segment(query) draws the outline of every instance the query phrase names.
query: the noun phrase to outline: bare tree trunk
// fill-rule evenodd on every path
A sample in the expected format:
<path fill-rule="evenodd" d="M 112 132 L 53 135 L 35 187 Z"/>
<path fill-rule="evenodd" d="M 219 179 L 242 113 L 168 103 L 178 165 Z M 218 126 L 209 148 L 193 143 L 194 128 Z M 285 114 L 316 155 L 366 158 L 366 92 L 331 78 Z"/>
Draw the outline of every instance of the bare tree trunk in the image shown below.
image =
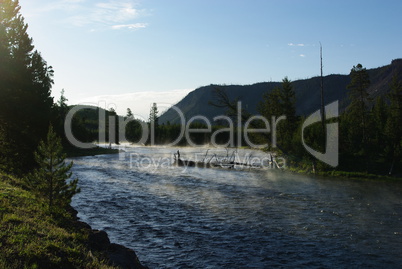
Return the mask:
<path fill-rule="evenodd" d="M 325 119 L 324 100 L 324 92 L 323 75 L 323 66 L 322 51 L 322 47 L 320 42 L 320 51 L 321 69 L 321 114 L 322 128 L 324 136 L 324 146 L 325 148 L 326 138 L 326 130 L 325 125 L 326 117 Z"/>

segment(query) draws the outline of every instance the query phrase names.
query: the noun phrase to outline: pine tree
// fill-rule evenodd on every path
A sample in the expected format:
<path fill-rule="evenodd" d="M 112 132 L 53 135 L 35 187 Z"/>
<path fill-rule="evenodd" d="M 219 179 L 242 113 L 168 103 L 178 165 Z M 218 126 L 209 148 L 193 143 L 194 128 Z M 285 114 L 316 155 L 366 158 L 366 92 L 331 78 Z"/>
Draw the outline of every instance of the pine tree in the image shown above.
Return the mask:
<path fill-rule="evenodd" d="M 369 75 L 364 67 L 360 64 L 356 65 L 358 66 L 353 66 L 350 73 L 351 83 L 346 87 L 350 90 L 349 95 L 351 102 L 347 112 L 347 118 L 350 122 L 353 127 L 353 130 L 351 130 L 351 138 L 357 146 L 357 148 L 361 148 L 366 152 L 367 140 L 367 134 L 368 124 L 367 119 L 369 96 L 367 90 L 370 85 Z"/>
<path fill-rule="evenodd" d="M 130 108 L 127 108 L 127 111 L 126 118 L 133 118 L 134 117 Z"/>
<path fill-rule="evenodd" d="M 371 115 L 371 119 L 369 123 L 371 124 L 369 131 L 368 137 L 370 137 L 370 140 L 368 142 L 371 152 L 375 154 L 383 153 L 387 142 L 387 138 L 385 134 L 385 128 L 387 120 L 387 116 L 389 112 L 386 104 L 383 98 L 380 95 L 376 100 L 376 102 L 372 110 Z"/>
<path fill-rule="evenodd" d="M 395 74 L 392 82 L 390 86 L 391 90 L 389 97 L 390 101 L 389 114 L 385 127 L 385 133 L 388 139 L 389 143 L 389 153 L 392 160 L 392 166 L 390 170 L 390 174 L 392 174 L 394 164 L 398 162 L 402 155 L 402 100 L 402 83 Z"/>
<path fill-rule="evenodd" d="M 271 121 L 273 117 L 277 118 L 284 115 L 286 116 L 286 120 L 279 123 L 277 127 L 277 140 L 278 144 L 282 151 L 288 152 L 292 147 L 292 143 L 293 137 L 297 129 L 297 123 L 298 119 L 296 115 L 296 103 L 295 92 L 292 85 L 291 81 L 286 77 L 282 81 L 282 86 L 274 89 L 269 93 L 263 95 L 263 99 L 258 106 L 258 112 L 268 120 Z"/>
<path fill-rule="evenodd" d="M 20 13 L 20 8 L 18 0 L 2 0 L 0 3 L 0 123 L 3 127 L 1 140 L 2 139 L 4 143 L 0 143 L 0 152 L 8 152 L 4 159 L 7 159 L 8 170 L 26 171 L 32 169 L 35 163 L 33 155 L 39 141 L 45 137 L 47 128 L 49 124 L 53 103 L 50 90 L 53 83 L 52 77 L 53 73 L 52 67 L 47 65 L 46 61 L 42 58 L 39 52 L 35 51 L 32 41 L 27 32 L 28 25 L 24 23 L 24 19 Z"/>
<path fill-rule="evenodd" d="M 277 87 L 270 92 L 263 94 L 263 100 L 258 103 L 257 110 L 261 115 L 262 116 L 270 122 L 283 115 L 283 110 L 281 96 L 281 88 Z M 283 144 L 281 138 L 283 137 L 277 133 L 276 138 L 277 136 L 277 142 L 281 145 Z M 270 144 L 269 142 L 270 147 L 272 147 L 272 140 Z"/>
<path fill-rule="evenodd" d="M 112 143 L 117 144 L 119 144 L 119 118 L 114 108 L 110 108 L 108 112 L 109 117 L 108 125 L 109 123 L 109 141 L 110 147 Z"/>
<path fill-rule="evenodd" d="M 63 141 L 64 137 L 64 121 L 69 109 L 68 105 L 67 104 L 68 99 L 65 96 L 65 91 L 66 90 L 62 89 L 60 97 L 54 105 L 53 110 L 53 115 L 52 122 L 54 127 L 54 131 L 58 134 L 57 135 L 61 137 L 63 145 L 64 145 L 65 141 Z M 74 120 L 73 118 L 73 122 L 74 124 Z"/>
<path fill-rule="evenodd" d="M 154 102 L 150 110 L 149 121 L 151 133 L 150 131 L 150 142 L 152 146 L 156 141 L 156 143 L 160 141 L 158 141 L 159 135 L 159 120 L 157 104 L 155 103 Z"/>
<path fill-rule="evenodd" d="M 35 159 L 39 166 L 34 172 L 28 184 L 41 195 L 46 198 L 49 208 L 52 212 L 59 208 L 63 208 L 69 205 L 73 196 L 81 190 L 77 187 L 78 179 L 67 181 L 71 178 L 72 174 L 70 170 L 74 162 L 67 164 L 65 161 L 66 155 L 62 153 L 61 139 L 56 134 L 53 130 L 52 126 L 50 126 L 47 136 L 46 142 L 41 141 L 35 154 Z"/>
<path fill-rule="evenodd" d="M 284 137 L 282 138 L 285 149 L 291 150 L 292 146 L 291 144 L 295 133 L 297 128 L 296 105 L 296 101 L 295 92 L 292 85 L 291 81 L 286 77 L 282 81 L 282 87 L 280 93 L 281 100 L 283 113 L 286 117 L 286 121 L 282 125 L 280 128 L 281 133 L 279 134 Z"/>
<path fill-rule="evenodd" d="M 284 114 L 287 116 L 287 120 L 292 122 L 292 124 L 294 124 L 296 120 L 295 121 L 296 115 L 296 103 L 295 92 L 293 88 L 292 83 L 286 76 L 282 81 L 282 86 L 280 94 L 282 102 Z"/>
<path fill-rule="evenodd" d="M 127 113 L 125 119 L 125 120 L 129 120 L 126 126 L 125 132 L 127 140 L 130 142 L 134 142 L 136 137 L 136 130 L 138 126 L 138 122 L 134 119 L 134 116 L 130 108 L 127 108 Z M 140 126 L 139 128 L 141 128 Z"/>
<path fill-rule="evenodd" d="M 158 119 L 159 121 L 158 112 L 159 114 L 158 110 L 156 102 L 155 104 L 154 102 L 150 110 L 149 122 L 154 124 L 155 127 L 159 126 L 158 125 Z"/>
<path fill-rule="evenodd" d="M 259 103 L 257 108 L 258 112 L 268 120 L 271 120 L 272 116 L 278 117 L 282 115 L 283 115 L 283 111 L 281 103 L 281 90 L 278 86 L 271 91 L 271 92 L 263 94 L 263 100 Z"/>

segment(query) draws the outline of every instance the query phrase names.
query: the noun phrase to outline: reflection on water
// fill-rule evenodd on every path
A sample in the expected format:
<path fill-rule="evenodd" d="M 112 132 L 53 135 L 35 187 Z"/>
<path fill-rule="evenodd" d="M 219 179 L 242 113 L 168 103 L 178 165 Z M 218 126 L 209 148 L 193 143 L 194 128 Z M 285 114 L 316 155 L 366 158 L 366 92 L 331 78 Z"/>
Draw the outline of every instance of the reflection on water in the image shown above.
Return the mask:
<path fill-rule="evenodd" d="M 152 268 L 299 268 L 402 268 L 402 184 L 395 182 L 354 181 L 342 179 L 327 179 L 298 175 L 270 169 L 262 171 L 242 171 L 219 169 L 184 168 L 169 166 L 174 148 L 134 147 L 127 149 L 126 154 L 75 158 L 73 172 L 80 180 L 81 193 L 74 196 L 73 205 L 79 212 L 79 217 L 90 224 L 93 228 L 107 231 L 112 241 L 134 249 L 144 264 Z M 206 153 L 202 149 L 181 149 L 182 155 L 190 157 L 197 153 Z M 163 166 L 154 161 L 152 165 L 145 165 L 146 160 L 163 160 Z M 132 153 L 137 164 L 144 160 L 143 165 L 133 165 Z M 250 152 L 240 151 L 244 156 Z M 261 152 L 253 152 L 255 157 Z"/>

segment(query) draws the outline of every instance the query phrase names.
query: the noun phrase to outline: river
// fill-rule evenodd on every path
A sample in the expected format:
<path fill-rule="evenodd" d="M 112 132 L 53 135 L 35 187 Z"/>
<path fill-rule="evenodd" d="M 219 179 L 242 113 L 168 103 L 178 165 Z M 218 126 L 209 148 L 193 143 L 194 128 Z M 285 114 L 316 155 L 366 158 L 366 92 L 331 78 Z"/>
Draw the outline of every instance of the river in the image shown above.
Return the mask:
<path fill-rule="evenodd" d="M 73 198 L 72 205 L 79 212 L 78 216 L 94 228 L 107 231 L 112 242 L 122 244 L 135 250 L 142 263 L 150 268 L 402 268 L 402 184 L 397 182 L 371 181 L 325 178 L 295 174 L 269 168 L 258 170 L 186 168 L 171 166 L 172 154 L 178 149 L 159 147 L 127 147 L 125 153 L 74 158 L 73 175 L 79 178 L 80 193 Z M 202 159 L 207 149 L 199 148 L 182 148 L 181 153 L 182 157 Z M 264 157 L 263 153 L 239 150 L 239 156 Z"/>

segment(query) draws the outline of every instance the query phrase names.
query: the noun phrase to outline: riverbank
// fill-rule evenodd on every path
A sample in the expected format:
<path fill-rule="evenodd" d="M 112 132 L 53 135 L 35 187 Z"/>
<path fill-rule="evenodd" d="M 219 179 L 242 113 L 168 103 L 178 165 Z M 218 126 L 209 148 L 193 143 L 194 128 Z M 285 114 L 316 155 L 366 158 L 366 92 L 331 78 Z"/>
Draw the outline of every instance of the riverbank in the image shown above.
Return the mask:
<path fill-rule="evenodd" d="M 44 200 L 36 196 L 26 187 L 24 180 L 0 173 L 0 268 L 99 268 L 103 269 L 122 268 L 146 269 L 139 261 L 134 251 L 119 245 L 111 243 L 105 232 L 93 230 L 89 225 L 78 220 L 76 211 L 72 208 L 56 214 L 50 214 Z"/>
<path fill-rule="evenodd" d="M 392 176 L 387 173 L 390 169 L 390 164 L 383 162 L 376 162 L 372 161 L 368 165 L 363 158 L 357 158 L 354 156 L 339 155 L 339 163 L 337 167 L 332 167 L 318 160 L 301 158 L 295 156 L 289 157 L 285 155 L 281 155 L 276 151 L 277 157 L 280 157 L 286 160 L 286 170 L 294 173 L 306 175 L 312 175 L 326 177 L 341 178 L 365 180 L 381 180 L 402 181 L 402 171 L 400 167 L 402 167 L 402 160 L 395 163 Z M 271 152 L 263 150 L 262 151 L 268 154 Z"/>
<path fill-rule="evenodd" d="M 73 157 L 93 156 L 97 155 L 110 154 L 115 154 L 119 153 L 119 149 L 109 148 L 96 146 L 96 147 L 88 149 L 84 149 L 70 146 L 71 147 L 65 147 L 64 151 L 68 158 Z"/>
<path fill-rule="evenodd" d="M 353 171 L 332 170 L 324 171 L 315 171 L 311 168 L 307 169 L 304 167 L 294 166 L 290 166 L 286 168 L 291 172 L 301 174 L 309 175 L 313 175 L 325 177 L 344 178 L 350 179 L 367 180 L 371 180 L 394 181 L 402 181 L 402 175 L 395 175 L 391 176 L 387 175 L 374 174 L 365 172 Z"/>

